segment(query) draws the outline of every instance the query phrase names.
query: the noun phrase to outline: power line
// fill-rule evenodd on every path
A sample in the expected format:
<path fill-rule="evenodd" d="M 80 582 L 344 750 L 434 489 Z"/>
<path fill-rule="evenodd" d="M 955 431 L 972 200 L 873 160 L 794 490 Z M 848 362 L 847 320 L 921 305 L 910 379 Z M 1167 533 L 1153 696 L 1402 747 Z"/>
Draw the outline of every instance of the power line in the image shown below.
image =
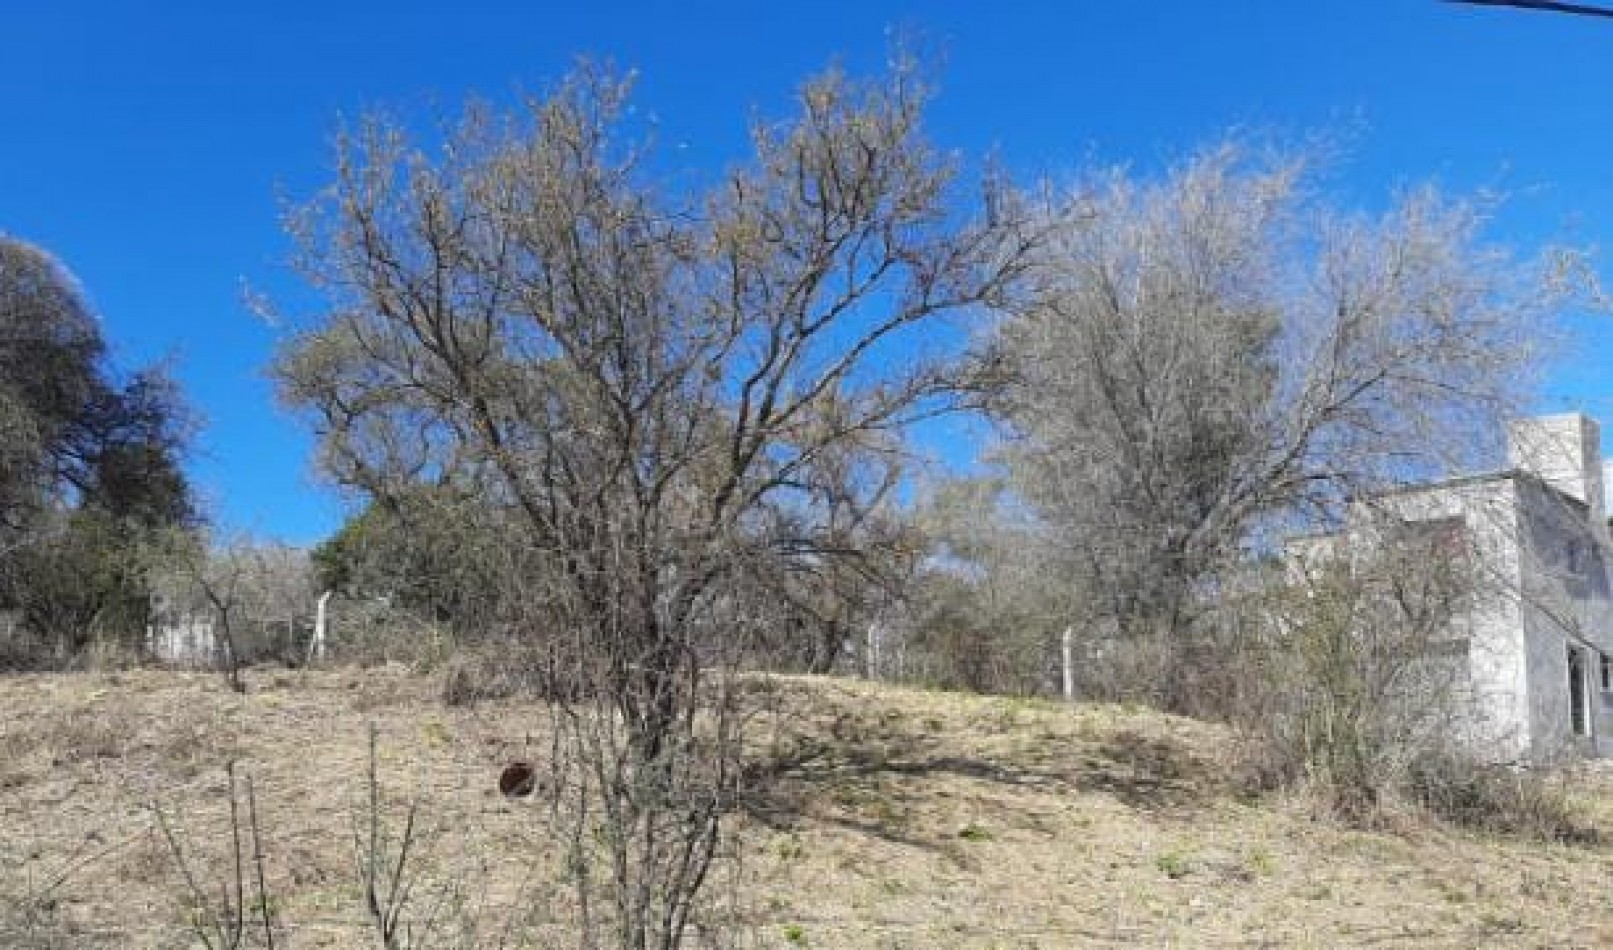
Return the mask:
<path fill-rule="evenodd" d="M 1556 2 L 1552 0 L 1444 0 L 1444 2 L 1468 5 L 1505 7 L 1597 17 L 1613 18 L 1613 9 L 1576 3 Z"/>

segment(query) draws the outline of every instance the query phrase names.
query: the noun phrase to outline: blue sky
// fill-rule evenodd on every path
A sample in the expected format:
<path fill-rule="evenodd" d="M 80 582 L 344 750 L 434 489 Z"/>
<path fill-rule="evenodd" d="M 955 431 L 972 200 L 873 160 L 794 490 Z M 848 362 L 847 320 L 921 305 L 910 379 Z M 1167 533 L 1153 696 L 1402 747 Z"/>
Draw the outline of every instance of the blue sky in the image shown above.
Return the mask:
<path fill-rule="evenodd" d="M 1429 0 L 1095 0 L 1010 4 L 820 0 L 808 3 L 334 2 L 57 2 L 9 4 L 0 19 L 0 230 L 55 251 L 85 285 L 125 366 L 168 356 L 206 421 L 191 469 L 223 524 L 300 543 L 319 539 L 340 522 L 341 501 L 311 475 L 307 434 L 275 404 L 263 371 L 275 335 L 243 307 L 242 282 L 295 304 L 297 285 L 281 264 L 289 248 L 278 226 L 278 195 L 305 196 L 328 180 L 330 135 L 338 116 L 381 105 L 410 115 L 453 110 L 467 93 L 508 100 L 514 90 L 543 88 L 582 53 L 639 70 L 638 108 L 655 117 L 668 157 L 698 175 L 742 158 L 746 115 L 779 111 L 794 84 L 835 57 L 860 72 L 881 67 L 892 30 L 916 32 L 944 55 L 931 127 L 939 142 L 975 154 L 994 148 L 1019 175 L 1054 173 L 1094 159 L 1150 168 L 1234 125 L 1298 134 L 1324 127 L 1357 130 L 1352 156 L 1338 171 L 1337 187 L 1363 201 L 1378 201 L 1392 186 L 1432 178 L 1456 190 L 1498 186 L 1512 195 L 1493 236 L 1514 244 L 1561 238 L 1613 248 L 1613 21 L 1449 5 Z M 1613 421 L 1608 331 L 1591 320 L 1575 353 L 1552 369 L 1541 408 L 1583 407 Z"/>

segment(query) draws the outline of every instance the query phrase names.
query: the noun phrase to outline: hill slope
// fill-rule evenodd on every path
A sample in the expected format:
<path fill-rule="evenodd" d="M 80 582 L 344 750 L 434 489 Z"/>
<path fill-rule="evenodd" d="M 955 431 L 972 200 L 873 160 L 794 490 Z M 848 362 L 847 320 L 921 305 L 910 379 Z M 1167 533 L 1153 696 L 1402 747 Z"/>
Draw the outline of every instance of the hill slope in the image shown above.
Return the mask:
<path fill-rule="evenodd" d="M 1613 846 L 1572 847 L 1493 839 L 1424 825 L 1393 834 L 1364 833 L 1313 819 L 1300 805 L 1240 800 L 1227 775 L 1230 737 L 1205 724 L 1120 707 L 1059 705 L 892 688 L 846 680 L 780 678 L 783 707 L 770 735 L 790 765 L 733 823 L 741 859 L 711 883 L 711 894 L 734 913 L 751 945 L 818 948 L 1164 946 L 1588 947 L 1613 945 Z M 255 674 L 249 696 L 236 697 L 210 676 L 153 672 L 0 678 L 0 891 L 16 926 L 21 895 L 40 892 L 65 873 L 29 939 L 41 945 L 185 946 L 183 885 L 149 805 L 158 802 L 198 866 L 222 860 L 228 798 L 222 763 L 234 757 L 255 780 L 272 892 L 295 947 L 368 947 L 353 877 L 353 823 L 366 766 L 366 722 L 378 724 L 381 781 L 393 794 L 392 817 L 407 796 L 420 799 L 422 869 L 435 879 L 458 881 L 473 917 L 502 921 L 509 906 L 541 910 L 551 893 L 532 884 L 530 869 L 544 854 L 541 808 L 500 798 L 492 788 L 498 768 L 512 758 L 542 754 L 533 709 L 513 701 L 447 709 L 437 700 L 438 680 L 394 671 Z M 1613 836 L 1613 781 L 1591 785 L 1605 842 Z"/>

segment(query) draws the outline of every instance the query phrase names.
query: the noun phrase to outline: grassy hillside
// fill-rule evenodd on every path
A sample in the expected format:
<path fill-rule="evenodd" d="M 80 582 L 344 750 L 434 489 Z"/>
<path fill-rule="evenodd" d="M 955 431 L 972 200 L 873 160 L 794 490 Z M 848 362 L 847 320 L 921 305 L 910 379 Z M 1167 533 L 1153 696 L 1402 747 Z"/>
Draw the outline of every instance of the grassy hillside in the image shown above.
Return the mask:
<path fill-rule="evenodd" d="M 1487 838 L 1409 820 L 1394 833 L 1360 833 L 1314 817 L 1301 802 L 1245 800 L 1230 777 L 1231 738 L 1204 724 L 1121 707 L 1058 705 L 898 689 L 840 679 L 780 679 L 780 710 L 758 728 L 785 763 L 734 822 L 739 857 L 710 887 L 748 946 L 840 948 L 1159 946 L 1340 947 L 1613 946 L 1613 846 L 1563 846 Z M 528 909 L 544 946 L 543 909 L 564 896 L 547 888 L 542 807 L 499 797 L 493 788 L 500 764 L 543 753 L 532 708 L 511 702 L 448 709 L 437 700 L 439 681 L 395 671 L 255 674 L 249 696 L 232 695 L 212 676 L 160 673 L 16 677 L 0 680 L 0 897 L 15 923 L 23 895 L 51 890 L 32 940 L 58 939 L 57 946 L 185 946 L 182 882 L 149 805 L 160 803 L 198 868 L 222 860 L 228 801 L 222 763 L 234 757 L 255 780 L 272 892 L 294 947 L 371 947 L 358 915 L 352 841 L 366 762 L 366 722 L 378 724 L 380 781 L 394 794 L 387 813 L 399 817 L 405 797 L 420 800 L 423 885 L 459 881 L 466 916 L 494 928 L 516 906 Z M 1613 782 L 1605 775 L 1583 780 L 1590 818 L 1613 840 Z"/>

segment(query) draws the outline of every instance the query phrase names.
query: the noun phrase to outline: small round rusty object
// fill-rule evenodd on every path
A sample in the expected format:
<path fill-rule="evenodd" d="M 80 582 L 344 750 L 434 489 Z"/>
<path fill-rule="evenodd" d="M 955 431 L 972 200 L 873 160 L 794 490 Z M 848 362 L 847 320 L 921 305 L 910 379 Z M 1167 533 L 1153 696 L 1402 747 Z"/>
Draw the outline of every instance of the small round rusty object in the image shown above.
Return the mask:
<path fill-rule="evenodd" d="M 536 788 L 536 771 L 532 764 L 524 761 L 515 761 L 506 765 L 499 776 L 498 785 L 501 795 L 511 798 L 524 798 L 532 795 Z"/>

